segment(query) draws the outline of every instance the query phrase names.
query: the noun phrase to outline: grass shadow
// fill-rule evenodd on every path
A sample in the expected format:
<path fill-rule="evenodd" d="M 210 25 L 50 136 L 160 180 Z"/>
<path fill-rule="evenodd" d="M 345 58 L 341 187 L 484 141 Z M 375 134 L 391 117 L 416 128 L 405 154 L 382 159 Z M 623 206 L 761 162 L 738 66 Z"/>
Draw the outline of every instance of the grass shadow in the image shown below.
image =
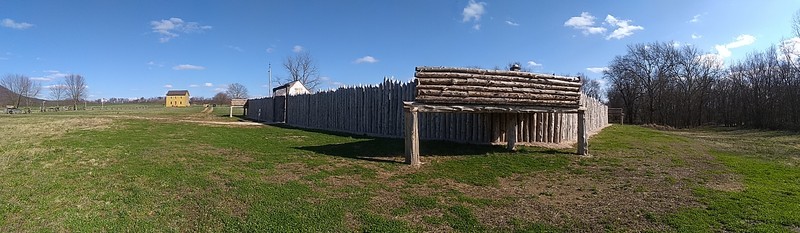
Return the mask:
<path fill-rule="evenodd" d="M 339 157 L 357 159 L 369 161 L 393 163 L 401 163 L 404 156 L 404 143 L 403 139 L 378 138 L 364 137 L 360 137 L 369 139 L 367 140 L 347 143 L 310 146 L 306 146 L 294 147 L 297 149 L 304 150 L 320 154 Z M 454 156 L 477 155 L 502 152 L 507 152 L 502 146 L 480 145 L 473 145 L 442 141 L 430 141 L 424 140 L 420 142 L 420 152 L 422 156 Z"/>

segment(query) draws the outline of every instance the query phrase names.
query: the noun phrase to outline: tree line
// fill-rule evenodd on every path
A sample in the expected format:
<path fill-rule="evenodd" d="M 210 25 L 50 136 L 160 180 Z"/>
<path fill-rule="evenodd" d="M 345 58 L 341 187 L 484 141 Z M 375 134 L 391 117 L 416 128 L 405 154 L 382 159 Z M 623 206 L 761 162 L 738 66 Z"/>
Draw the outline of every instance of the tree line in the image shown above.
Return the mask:
<path fill-rule="evenodd" d="M 797 55 L 791 45 L 773 46 L 763 51 L 752 52 L 742 59 L 727 66 L 723 65 L 722 58 L 714 54 L 705 54 L 692 46 L 676 46 L 667 42 L 648 43 L 629 45 L 626 54 L 614 57 L 603 76 L 610 82 L 607 92 L 608 106 L 624 108 L 625 119 L 640 124 L 656 124 L 677 127 L 693 127 L 705 125 L 717 125 L 774 129 L 800 130 L 800 64 Z"/>
<path fill-rule="evenodd" d="M 9 74 L 0 79 L 0 84 L 10 91 L 5 98 L 12 106 L 19 107 L 25 101 L 25 105 L 29 106 L 32 99 L 37 98 L 42 90 L 42 86 L 40 82 L 36 81 L 25 75 L 13 74 Z M 51 100 L 60 101 L 71 100 L 74 109 L 77 109 L 78 102 L 85 101 L 87 94 L 87 83 L 83 76 L 75 74 L 71 74 L 64 77 L 63 81 L 48 87 Z"/>

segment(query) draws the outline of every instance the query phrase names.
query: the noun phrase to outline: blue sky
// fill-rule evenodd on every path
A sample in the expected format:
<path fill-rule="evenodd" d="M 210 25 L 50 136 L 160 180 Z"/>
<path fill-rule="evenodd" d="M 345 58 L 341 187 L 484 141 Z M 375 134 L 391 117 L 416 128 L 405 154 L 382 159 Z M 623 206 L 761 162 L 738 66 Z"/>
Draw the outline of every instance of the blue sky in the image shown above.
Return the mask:
<path fill-rule="evenodd" d="M 536 72 L 563 74 L 585 73 L 592 78 L 601 78 L 600 70 L 616 55 L 624 54 L 627 44 L 667 41 L 693 45 L 730 63 L 752 52 L 791 38 L 792 14 L 800 8 L 800 1 L 777 0 L 773 1 L 539 1 L 442 0 L 376 1 L 370 0 L 332 1 L 73 1 L 0 0 L 0 74 L 23 74 L 41 81 L 46 86 L 55 84 L 66 74 L 74 73 L 86 76 L 91 99 L 117 97 L 131 98 L 161 96 L 169 89 L 187 89 L 195 96 L 210 97 L 230 83 L 243 83 L 254 97 L 267 95 L 267 65 L 272 62 L 274 79 L 287 76 L 281 65 L 285 57 L 301 50 L 310 52 L 318 64 L 325 88 L 349 85 L 380 83 L 386 75 L 404 81 L 412 78 L 415 66 L 477 66 L 486 68 L 501 67 L 512 61 L 521 62 Z"/>

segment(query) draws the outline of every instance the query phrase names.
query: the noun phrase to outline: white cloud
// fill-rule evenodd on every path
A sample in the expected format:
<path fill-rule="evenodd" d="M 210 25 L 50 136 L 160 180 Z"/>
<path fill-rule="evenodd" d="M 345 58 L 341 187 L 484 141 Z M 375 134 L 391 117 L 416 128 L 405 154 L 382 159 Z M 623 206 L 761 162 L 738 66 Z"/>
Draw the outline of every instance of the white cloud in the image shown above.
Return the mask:
<path fill-rule="evenodd" d="M 266 51 L 268 53 L 273 53 L 274 52 L 274 48 L 267 48 Z"/>
<path fill-rule="evenodd" d="M 15 22 L 14 20 L 6 18 L 1 21 L 0 24 L 1 25 L 4 27 L 21 30 L 27 29 L 34 26 L 34 25 L 29 23 L 23 22 Z"/>
<path fill-rule="evenodd" d="M 190 84 L 189 87 L 199 87 L 199 85 L 195 84 Z"/>
<path fill-rule="evenodd" d="M 586 70 L 593 73 L 603 73 L 603 72 L 608 70 L 608 68 L 606 67 L 587 67 Z"/>
<path fill-rule="evenodd" d="M 756 38 L 754 36 L 746 34 L 744 34 L 738 36 L 735 41 L 731 42 L 726 45 L 727 48 L 736 48 L 744 46 L 749 45 L 755 42 Z"/>
<path fill-rule="evenodd" d="M 295 45 L 292 50 L 293 52 L 298 53 L 304 50 L 304 47 L 299 45 Z"/>
<path fill-rule="evenodd" d="M 29 79 L 32 79 L 30 80 L 39 81 L 51 81 L 54 79 L 47 77 L 33 77 Z"/>
<path fill-rule="evenodd" d="M 723 68 L 724 62 L 724 57 L 721 56 L 723 55 L 717 54 L 705 54 L 703 55 L 702 55 L 697 58 L 701 63 L 702 64 L 709 67 L 718 68 Z"/>
<path fill-rule="evenodd" d="M 487 4 L 484 2 L 475 2 L 474 0 L 470 0 L 467 6 L 464 8 L 462 13 L 463 17 L 462 22 L 468 22 L 472 20 L 477 21 L 475 22 L 480 21 L 481 16 L 486 13 L 485 12 L 485 8 L 483 7 Z"/>
<path fill-rule="evenodd" d="M 211 83 L 204 83 L 204 86 L 207 87 L 211 87 L 214 85 Z"/>
<path fill-rule="evenodd" d="M 526 63 L 528 67 L 539 67 L 543 65 L 539 63 L 534 62 L 536 61 L 530 60 Z"/>
<path fill-rule="evenodd" d="M 481 24 L 475 24 L 472 28 L 475 30 L 480 30 L 481 26 Z"/>
<path fill-rule="evenodd" d="M 55 84 L 53 85 L 48 85 L 42 87 L 49 89 L 52 88 L 60 87 L 63 88 L 67 88 L 67 86 L 63 84 Z"/>
<path fill-rule="evenodd" d="M 701 14 L 696 14 L 698 15 L 694 15 L 692 19 L 687 22 L 693 23 L 697 23 L 701 21 L 700 20 Z"/>
<path fill-rule="evenodd" d="M 164 88 L 172 88 L 174 87 L 170 84 L 166 84 L 165 86 L 164 84 Z"/>
<path fill-rule="evenodd" d="M 219 88 L 215 88 L 214 91 L 217 92 L 223 92 L 227 90 L 226 88 L 218 87 Z"/>
<path fill-rule="evenodd" d="M 505 23 L 512 26 L 519 26 L 519 24 L 515 22 L 508 20 L 506 20 Z"/>
<path fill-rule="evenodd" d="M 226 46 L 227 48 L 238 51 L 239 52 L 243 52 L 243 49 L 237 46 L 227 45 Z"/>
<path fill-rule="evenodd" d="M 371 56 L 366 56 L 359 58 L 354 61 L 354 63 L 360 64 L 361 63 L 375 63 L 379 61 L 379 60 Z"/>
<path fill-rule="evenodd" d="M 779 58 L 782 62 L 787 60 L 786 56 L 787 54 L 792 61 L 797 61 L 798 58 L 800 58 L 800 38 L 796 37 L 791 38 L 781 42 L 778 49 Z"/>
<path fill-rule="evenodd" d="M 604 33 L 607 29 L 603 27 L 594 27 L 595 21 L 595 17 L 590 14 L 591 13 L 586 12 L 582 12 L 580 16 L 572 17 L 565 22 L 563 26 L 570 27 L 576 29 L 581 30 L 584 35 L 597 34 Z"/>
<path fill-rule="evenodd" d="M 694 39 L 698 39 L 702 38 L 702 35 L 694 34 L 695 33 L 691 34 L 691 38 Z"/>
<path fill-rule="evenodd" d="M 635 25 L 630 24 L 631 20 L 626 20 L 618 19 L 611 15 L 607 15 L 605 22 L 613 26 L 618 27 L 610 35 L 606 37 L 606 40 L 615 39 L 621 39 L 633 35 L 633 32 L 637 30 L 641 30 L 645 29 L 641 26 Z"/>
<path fill-rule="evenodd" d="M 211 26 L 201 25 L 196 22 L 186 22 L 179 18 L 172 18 L 156 21 L 151 21 L 152 28 L 153 32 L 161 34 L 160 42 L 164 43 L 169 41 L 171 39 L 179 36 L 179 33 L 189 33 L 202 32 L 212 28 Z"/>
<path fill-rule="evenodd" d="M 48 82 L 53 80 L 56 79 L 65 77 L 69 74 L 61 73 L 60 71 L 56 70 L 45 70 L 41 72 L 48 73 L 43 76 L 39 77 L 33 77 L 30 79 L 38 81 L 44 81 Z"/>
<path fill-rule="evenodd" d="M 201 66 L 186 64 L 182 64 L 173 67 L 174 70 L 202 70 L 206 69 L 205 67 Z"/>
<path fill-rule="evenodd" d="M 743 34 L 738 36 L 734 41 L 727 44 L 721 45 L 715 45 L 715 49 L 717 50 L 717 54 L 724 58 L 730 57 L 733 53 L 729 50 L 732 49 L 749 45 L 755 42 L 756 39 L 753 35 Z"/>
<path fill-rule="evenodd" d="M 675 47 L 679 47 L 683 44 L 682 43 L 677 41 L 673 41 L 672 46 Z"/>

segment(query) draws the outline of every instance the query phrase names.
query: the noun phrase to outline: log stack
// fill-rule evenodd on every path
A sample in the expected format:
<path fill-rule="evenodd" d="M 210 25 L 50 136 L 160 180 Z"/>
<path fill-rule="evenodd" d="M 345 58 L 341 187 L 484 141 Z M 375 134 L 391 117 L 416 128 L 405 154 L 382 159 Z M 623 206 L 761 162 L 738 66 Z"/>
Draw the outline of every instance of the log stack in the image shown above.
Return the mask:
<path fill-rule="evenodd" d="M 580 92 L 581 82 L 579 78 L 515 71 L 493 70 L 445 67 L 416 67 L 415 75 L 417 84 L 416 102 L 427 104 L 468 105 L 504 105 L 576 108 L 580 107 Z"/>

